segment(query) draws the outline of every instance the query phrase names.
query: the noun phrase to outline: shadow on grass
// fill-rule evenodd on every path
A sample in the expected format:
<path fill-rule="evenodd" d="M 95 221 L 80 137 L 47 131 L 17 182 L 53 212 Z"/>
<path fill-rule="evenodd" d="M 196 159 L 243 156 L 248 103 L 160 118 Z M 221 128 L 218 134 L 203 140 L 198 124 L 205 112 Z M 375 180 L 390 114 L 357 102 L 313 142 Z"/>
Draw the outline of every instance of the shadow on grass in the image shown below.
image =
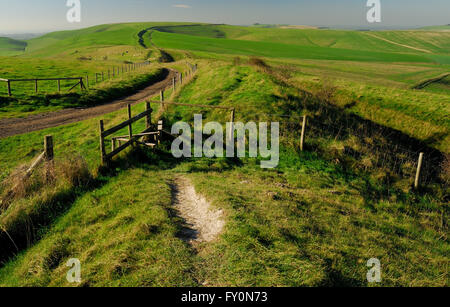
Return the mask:
<path fill-rule="evenodd" d="M 44 201 L 38 201 L 33 205 L 33 209 L 26 212 L 22 210 L 9 221 L 6 224 L 5 229 L 0 230 L 0 266 L 23 250 L 32 246 L 35 242 L 39 240 L 46 231 L 46 228 L 52 224 L 59 216 L 63 215 L 80 196 L 90 191 L 92 191 L 104 185 L 107 181 L 104 179 L 93 179 L 88 186 L 74 188 L 59 191 Z"/>
<path fill-rule="evenodd" d="M 169 168 L 175 166 L 174 162 L 167 158 L 167 157 L 154 166 L 149 165 L 149 161 L 157 162 L 156 157 L 159 153 L 148 153 L 142 150 L 137 147 L 125 155 L 119 157 L 108 167 L 99 167 L 97 171 L 97 176 L 82 186 L 73 186 L 69 188 L 60 188 L 44 199 L 39 199 L 32 203 L 26 204 L 27 207 L 21 208 L 14 212 L 6 212 L 7 216 L 3 219 L 4 223 L 4 229 L 0 228 L 0 266 L 24 250 L 32 246 L 41 239 L 57 218 L 65 214 L 78 198 L 89 192 L 93 191 L 102 187 L 106 184 L 121 171 L 138 166 L 145 167 L 157 167 L 161 169 Z M 14 209 L 14 202 L 9 209 Z"/>

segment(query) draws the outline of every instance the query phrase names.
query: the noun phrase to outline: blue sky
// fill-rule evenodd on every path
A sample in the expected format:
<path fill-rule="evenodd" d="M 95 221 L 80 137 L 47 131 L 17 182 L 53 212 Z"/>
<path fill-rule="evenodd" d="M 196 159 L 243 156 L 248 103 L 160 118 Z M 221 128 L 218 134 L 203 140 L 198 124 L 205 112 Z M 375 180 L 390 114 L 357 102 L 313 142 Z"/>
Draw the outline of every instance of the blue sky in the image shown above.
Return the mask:
<path fill-rule="evenodd" d="M 136 21 L 184 21 L 222 23 L 243 25 L 257 22 L 264 23 L 333 26 L 356 26 L 369 27 L 366 18 L 367 9 L 366 4 L 367 0 L 225 0 L 87 0 L 81 0 L 82 8 L 82 22 L 78 24 L 69 24 L 66 20 L 66 0 L 0 0 L 0 33 L 38 32 L 77 28 L 106 23 Z M 382 23 L 377 26 L 384 27 L 409 27 L 446 24 L 450 24 L 450 0 L 381 0 L 382 10 Z"/>

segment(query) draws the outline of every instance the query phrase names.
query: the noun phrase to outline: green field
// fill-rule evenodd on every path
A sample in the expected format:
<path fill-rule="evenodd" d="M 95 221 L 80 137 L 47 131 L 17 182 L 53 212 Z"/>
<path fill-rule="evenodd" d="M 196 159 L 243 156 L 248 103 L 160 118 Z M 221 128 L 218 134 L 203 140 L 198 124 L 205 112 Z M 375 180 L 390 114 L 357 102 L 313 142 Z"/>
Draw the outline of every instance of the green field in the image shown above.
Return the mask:
<path fill-rule="evenodd" d="M 153 150 L 133 148 L 121 154 L 108 171 L 100 166 L 97 122 L 104 118 L 106 129 L 127 119 L 126 110 L 67 125 L 0 139 L 1 180 L 0 197 L 4 196 L 15 175 L 41 152 L 44 135 L 54 135 L 56 156 L 54 174 L 63 174 L 53 181 L 45 165 L 25 183 L 24 194 L 13 199 L 5 210 L 0 202 L 0 241 L 9 247 L 0 251 L 0 286 L 66 286 L 66 260 L 79 257 L 83 265 L 83 286 L 370 286 L 366 279 L 368 258 L 380 258 L 383 270 L 382 286 L 449 286 L 448 255 L 450 251 L 448 223 L 449 176 L 443 155 L 450 153 L 450 94 L 447 77 L 420 90 L 411 89 L 418 84 L 450 71 L 450 33 L 443 27 L 404 31 L 384 31 L 370 32 L 310 29 L 288 29 L 278 26 L 245 27 L 186 23 L 131 23 L 95 26 L 87 29 L 51 33 L 25 42 L 0 40 L 0 78 L 43 77 L 57 75 L 86 75 L 131 62 L 152 61 L 148 68 L 94 85 L 89 92 L 55 96 L 55 83 L 42 84 L 42 93 L 35 95 L 32 87 L 16 87 L 12 99 L 0 87 L 0 118 L 19 117 L 71 107 L 95 105 L 134 91 L 151 80 L 164 67 L 184 71 L 189 63 L 199 64 L 198 72 L 175 92 L 167 91 L 167 99 L 185 103 L 236 108 L 235 121 L 279 121 L 281 128 L 280 166 L 272 170 L 260 169 L 260 158 L 229 159 L 225 158 L 175 159 L 170 152 L 170 141 Z M 181 239 L 184 223 L 173 210 L 173 183 L 181 176 L 189 179 L 197 191 L 223 212 L 226 225 L 220 236 L 213 241 L 192 246 Z M 224 123 L 229 120 L 229 112 L 193 107 L 166 106 L 164 111 L 154 104 L 153 123 L 162 118 L 167 129 L 178 120 L 192 121 L 194 113 L 202 113 L 207 119 Z M 424 188 L 416 192 L 412 187 L 419 150 L 427 152 L 422 176 Z M 299 151 L 302 115 L 308 115 L 305 151 Z M 160 63 L 162 53 L 168 53 L 176 62 Z M 143 103 L 133 106 L 133 115 L 143 111 Z M 144 130 L 143 120 L 133 126 L 133 131 Z M 83 159 L 87 169 L 74 167 Z M 128 134 L 126 127 L 117 134 Z"/>
<path fill-rule="evenodd" d="M 224 54 L 252 55 L 277 58 L 304 59 L 339 60 L 358 61 L 371 62 L 375 61 L 386 62 L 416 62 L 425 63 L 433 61 L 424 56 L 405 54 L 389 53 L 336 48 L 332 49 L 326 47 L 316 46 L 291 45 L 286 43 L 280 43 L 247 41 L 228 39 L 223 40 L 215 38 L 211 38 L 194 36 L 187 36 L 180 34 L 154 32 L 152 37 L 156 45 L 166 48 L 208 52 Z"/>
<path fill-rule="evenodd" d="M 148 35 L 156 45 L 167 49 L 190 50 L 194 54 L 204 58 L 213 57 L 223 60 L 231 60 L 236 56 L 263 56 L 278 69 L 284 70 L 288 65 L 292 75 L 291 84 L 308 91 L 320 89 L 324 81 L 330 82 L 338 88 L 334 100 L 338 106 L 355 105 L 349 110 L 378 123 L 388 126 L 425 141 L 446 152 L 450 152 L 449 91 L 438 84 L 420 91 L 414 91 L 409 89 L 419 82 L 435 77 L 450 70 L 450 33 L 429 31 L 388 31 L 366 32 L 334 30 L 263 28 L 225 26 L 191 25 L 158 27 Z"/>

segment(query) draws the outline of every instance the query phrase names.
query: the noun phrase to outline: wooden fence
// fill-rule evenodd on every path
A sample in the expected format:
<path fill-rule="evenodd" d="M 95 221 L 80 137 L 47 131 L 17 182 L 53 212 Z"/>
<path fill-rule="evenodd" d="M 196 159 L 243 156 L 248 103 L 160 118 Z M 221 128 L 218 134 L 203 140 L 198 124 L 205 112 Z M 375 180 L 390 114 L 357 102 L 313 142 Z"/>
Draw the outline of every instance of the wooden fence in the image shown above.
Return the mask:
<path fill-rule="evenodd" d="M 163 121 L 158 121 L 156 128 L 152 123 L 151 118 L 153 110 L 152 111 L 150 103 L 160 103 L 163 107 L 166 105 L 173 105 L 197 107 L 232 110 L 232 120 L 234 120 L 234 108 L 218 106 L 198 105 L 173 102 L 166 102 L 164 96 L 164 89 L 160 93 L 160 102 L 152 101 L 146 102 L 146 110 L 132 118 L 132 108 L 130 104 L 127 107 L 128 120 L 125 121 L 115 126 L 105 130 L 104 120 L 100 120 L 99 124 L 100 136 L 100 145 L 101 163 L 106 165 L 110 163 L 112 158 L 130 146 L 138 144 L 153 148 L 160 143 L 164 133 L 171 136 L 171 134 L 163 129 Z M 114 136 L 111 139 L 111 152 L 107 153 L 106 148 L 106 138 L 127 127 L 128 127 L 128 135 Z M 132 124 L 144 118 L 146 119 L 146 129 L 139 133 L 134 134 Z M 189 65 L 191 69 L 186 72 L 179 74 L 179 81 L 182 85 L 183 75 L 188 76 L 194 74 L 197 69 L 197 65 Z M 174 77 L 171 86 L 175 91 L 177 84 L 176 76 Z"/>
<path fill-rule="evenodd" d="M 75 87 L 80 86 L 80 90 L 85 90 L 86 88 L 82 77 L 71 77 L 69 78 L 45 78 L 23 79 L 1 79 L 0 77 L 0 82 L 5 82 L 7 85 L 7 90 L 8 96 L 12 97 L 12 88 L 11 84 L 14 82 L 18 83 L 19 82 L 33 82 L 34 84 L 34 89 L 35 93 L 38 93 L 38 82 L 41 81 L 56 81 L 56 86 L 59 93 L 61 90 L 61 81 L 66 80 L 74 80 L 79 81 L 69 89 L 69 91 L 73 90 Z"/>
<path fill-rule="evenodd" d="M 127 107 L 128 120 L 106 130 L 104 126 L 104 121 L 100 120 L 99 124 L 100 132 L 100 144 L 101 160 L 102 164 L 108 164 L 112 158 L 130 146 L 136 143 L 151 147 L 155 147 L 156 146 L 161 135 L 162 122 L 158 123 L 161 128 L 156 131 L 151 131 L 153 128 L 151 122 L 152 109 L 149 102 L 146 102 L 146 111 L 132 117 L 132 111 L 130 103 Z M 126 127 L 128 127 L 128 135 L 122 136 L 116 136 L 112 138 L 112 149 L 110 153 L 106 152 L 105 138 L 112 135 Z M 134 134 L 133 131 L 132 124 L 144 118 L 146 119 L 146 129 L 140 133 Z M 153 142 L 145 140 L 153 136 Z"/>
<path fill-rule="evenodd" d="M 91 77 L 87 74 L 85 78 L 88 89 L 93 83 L 97 84 L 106 80 L 114 78 L 124 74 L 127 73 L 134 71 L 146 66 L 150 65 L 150 61 L 144 61 L 146 62 L 136 63 L 130 63 L 119 66 L 115 66 L 111 67 L 104 71 L 94 73 L 94 78 L 92 79 L 88 78 Z"/>
<path fill-rule="evenodd" d="M 79 81 L 68 90 L 70 92 L 78 86 L 80 86 L 80 90 L 85 90 L 90 87 L 89 74 L 84 77 L 66 77 L 44 78 L 15 79 L 8 79 L 0 78 L 0 82 L 6 83 L 7 91 L 8 96 L 12 97 L 12 83 L 27 82 L 34 82 L 34 91 L 37 95 L 39 89 L 38 85 L 39 81 L 56 81 L 56 88 L 59 93 L 61 90 L 61 81 L 74 80 Z M 94 79 L 97 84 L 101 81 L 105 81 L 106 79 L 110 79 L 120 75 L 122 70 L 122 74 L 126 72 L 130 72 L 151 64 L 147 61 L 140 63 L 135 63 L 122 65 L 121 67 L 115 66 L 105 71 L 100 72 L 96 72 Z"/>

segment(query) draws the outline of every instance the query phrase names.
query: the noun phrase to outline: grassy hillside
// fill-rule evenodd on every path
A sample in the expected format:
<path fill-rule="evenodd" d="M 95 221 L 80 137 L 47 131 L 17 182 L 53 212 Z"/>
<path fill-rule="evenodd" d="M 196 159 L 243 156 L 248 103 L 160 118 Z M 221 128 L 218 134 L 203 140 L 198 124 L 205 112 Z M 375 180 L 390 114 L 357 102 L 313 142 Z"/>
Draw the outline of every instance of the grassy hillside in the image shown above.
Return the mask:
<path fill-rule="evenodd" d="M 165 25 L 177 23 L 130 23 L 128 24 L 115 24 L 96 26 L 84 29 L 72 31 L 65 31 L 50 33 L 23 43 L 26 50 L 16 57 L 0 57 L 0 78 L 11 79 L 18 79 L 66 77 L 83 77 L 85 82 L 89 77 L 89 84 L 95 92 L 91 93 L 89 105 L 93 105 L 94 95 L 98 96 L 97 104 L 109 99 L 122 95 L 127 92 L 122 90 L 126 87 L 135 89 L 137 83 L 143 84 L 142 79 L 136 82 L 136 74 L 126 74 L 112 82 L 108 76 L 108 71 L 111 78 L 113 68 L 117 69 L 130 64 L 149 60 L 156 65 L 137 73 L 150 73 L 146 76 L 149 81 L 158 65 L 159 51 L 155 49 L 147 49 L 139 44 L 139 32 L 156 25 Z M 40 81 L 38 94 L 34 94 L 34 83 L 12 83 L 12 97 L 7 97 L 7 91 L 6 84 L 0 84 L 0 117 L 22 117 L 38 113 L 52 111 L 70 107 L 78 107 L 83 105 L 81 96 L 90 96 L 85 93 L 79 93 L 78 87 L 69 94 L 68 90 L 75 84 L 75 81 L 61 81 L 61 93 L 57 92 L 57 81 Z M 101 73 L 104 73 L 105 82 L 101 82 Z M 95 73 L 99 74 L 97 83 Z M 99 88 L 104 94 L 98 93 Z M 113 91 L 117 95 L 110 95 Z"/>
<path fill-rule="evenodd" d="M 374 51 L 366 51 L 336 48 L 330 48 L 318 46 L 311 46 L 293 45 L 285 43 L 279 43 L 225 39 L 221 39 L 160 32 L 153 32 L 152 39 L 156 45 L 164 48 L 173 49 L 177 49 L 227 54 L 263 56 L 277 58 L 306 59 L 337 60 L 358 61 L 371 62 L 375 61 L 384 62 L 416 62 L 423 63 L 432 62 L 433 60 L 421 55 L 391 53 Z"/>
<path fill-rule="evenodd" d="M 157 31 L 213 38 L 224 38 L 238 40 L 244 40 L 264 42 L 273 42 L 294 45 L 323 47 L 341 49 L 372 51 L 408 53 L 433 53 L 450 54 L 450 33 L 438 33 L 419 31 L 386 31 L 364 32 L 345 30 L 291 29 L 273 28 L 239 27 L 223 25 L 193 25 L 189 26 L 158 27 Z"/>
<path fill-rule="evenodd" d="M 24 52 L 27 45 L 27 43 L 23 41 L 16 40 L 9 38 L 4 37 L 0 37 L 0 56 L 10 56 L 23 53 Z"/>
<path fill-rule="evenodd" d="M 26 52 L 18 57 L 3 57 L 0 76 L 48 76 L 56 74 L 88 74 L 114 66 L 149 59 L 156 63 L 161 47 L 180 61 L 170 64 L 152 64 L 147 70 L 105 82 L 83 95 L 64 95 L 49 99 L 54 93 L 31 96 L 24 87 L 13 99 L 0 94 L 0 117 L 14 117 L 67 107 L 94 104 L 113 93 L 129 92 L 151 79 L 163 65 L 183 71 L 187 61 L 198 63 L 200 68 L 196 75 L 175 92 L 165 92 L 168 99 L 188 103 L 236 107 L 236 121 L 276 121 L 281 123 L 281 151 L 279 168 L 272 170 L 262 170 L 259 163 L 261 159 L 173 159 L 168 142 L 154 150 L 135 148 L 121 154 L 109 170 L 99 167 L 98 121 L 104 118 L 106 129 L 125 120 L 128 114 L 123 110 L 81 122 L 6 138 L 0 141 L 1 180 L 0 192 L 2 196 L 19 171 L 40 153 L 44 135 L 54 136 L 56 158 L 54 166 L 43 165 L 24 185 L 23 191 L 6 206 L 0 202 L 0 286 L 67 286 L 65 261 L 75 257 L 82 261 L 82 286 L 366 286 L 367 260 L 376 257 L 382 262 L 382 286 L 449 286 L 448 257 L 450 250 L 448 238 L 448 167 L 441 152 L 450 152 L 449 94 L 445 87 L 447 80 L 419 91 L 410 89 L 414 84 L 449 71 L 447 33 L 409 32 L 361 32 L 161 23 L 134 23 L 96 26 L 84 30 L 56 32 L 29 41 Z M 179 236 L 185 225 L 173 210 L 173 183 L 180 176 L 190 179 L 198 192 L 223 211 L 226 227 L 217 240 L 192 247 Z M 162 117 L 166 127 L 179 120 L 192 121 L 193 113 L 202 113 L 207 119 L 224 123 L 230 119 L 227 111 L 167 106 L 164 113 L 154 105 L 153 122 Z M 422 176 L 423 188 L 418 191 L 412 189 L 419 150 L 426 153 Z M 301 116 L 308 115 L 305 151 L 299 151 Z M 133 131 L 144 130 L 144 120 L 133 125 Z M 133 106 L 133 115 L 143 112 L 145 105 Z M 51 91 L 55 83 L 42 88 Z M 126 127 L 117 134 L 128 133 Z"/>
<path fill-rule="evenodd" d="M 109 24 L 96 26 L 78 30 L 54 32 L 28 41 L 27 56 L 40 57 L 47 57 L 57 55 L 66 55 L 71 52 L 93 51 L 100 48 L 119 46 L 139 46 L 139 39 L 138 34 L 142 31 L 156 26 L 175 25 L 181 25 L 189 23 L 155 23 L 149 22 L 147 23 L 131 23 Z"/>
<path fill-rule="evenodd" d="M 65 275 L 65 261 L 68 256 L 75 255 L 83 262 L 83 286 L 195 286 L 196 282 L 190 273 L 192 269 L 192 253 L 182 241 L 176 238 L 177 225 L 167 214 L 171 204 L 171 194 L 170 189 L 161 177 L 161 173 L 144 167 L 125 171 L 102 187 L 80 197 L 58 221 L 36 246 L 2 269 L 0 274 L 1 286 L 67 286 Z M 148 185 L 152 185 L 153 189 L 147 189 Z"/>
<path fill-rule="evenodd" d="M 47 228 L 40 230 L 38 242 L 0 269 L 0 285 L 65 286 L 66 260 L 75 256 L 83 262 L 83 286 L 203 286 L 366 286 L 367 258 L 378 257 L 383 265 L 383 286 L 448 286 L 446 255 L 449 250 L 446 222 L 441 227 L 441 210 L 445 208 L 439 197 L 409 193 L 405 180 L 392 173 L 388 179 L 379 175 L 384 172 L 367 166 L 360 168 L 356 159 L 351 167 L 344 152 L 341 156 L 327 156 L 344 144 L 362 152 L 365 143 L 358 143 L 354 136 L 319 140 L 309 133 L 307 153 L 298 152 L 298 127 L 282 125 L 283 137 L 280 166 L 275 170 L 261 170 L 258 159 L 204 159 L 176 160 L 163 147 L 154 152 L 137 152 L 116 164 L 117 178 L 100 177 L 101 184 L 77 197 Z M 318 104 L 315 99 L 301 103 L 303 95 L 257 67 L 245 65 L 235 66 L 220 62 L 203 62 L 196 78 L 175 96 L 176 101 L 237 107 L 236 120 L 275 119 L 276 115 L 290 112 L 291 118 Z M 195 251 L 177 236 L 184 224 L 171 213 L 171 181 L 181 175 L 191 179 L 197 190 L 225 212 L 227 226 L 217 242 L 200 244 Z M 86 122 L 29 134 L 36 140 L 48 133 L 57 134 L 59 140 L 71 139 L 70 143 L 57 142 L 57 153 L 69 148 L 68 144 L 76 142 L 90 161 L 96 158 L 96 119 Z M 190 119 L 196 110 L 183 107 L 170 107 L 164 117 L 169 123 L 178 119 Z M 8 153 L 31 138 L 13 137 L 6 140 L 10 145 Z M 205 112 L 207 118 L 223 122 L 228 114 L 217 112 Z M 2 221 L 24 205 L 25 201 L 19 201 L 2 217 Z M 108 126 L 126 115 L 119 112 L 107 116 Z M 32 204 L 38 203 L 42 196 L 38 193 L 27 201 Z M 63 134 L 77 135 L 78 131 L 86 131 L 82 137 L 71 138 Z M 331 141 L 335 148 L 326 153 Z M 339 122 L 340 118 L 330 117 L 329 121 Z"/>
<path fill-rule="evenodd" d="M 341 106 L 350 106 L 349 110 L 374 122 L 397 129 L 446 152 L 450 151 L 450 124 L 448 120 L 450 92 L 438 85 L 438 89 L 431 94 L 427 90 L 420 91 L 410 90 L 414 85 L 424 80 L 430 79 L 449 71 L 450 34 L 445 32 L 441 33 L 421 31 L 388 31 L 366 32 L 331 30 L 237 27 L 222 25 L 159 26 L 150 36 L 156 46 L 169 49 L 190 50 L 197 56 L 232 61 L 235 56 L 262 56 L 275 65 L 274 70 L 294 76 L 290 84 L 310 92 L 320 90 L 325 82 L 332 85 L 333 89 L 332 101 Z"/>

